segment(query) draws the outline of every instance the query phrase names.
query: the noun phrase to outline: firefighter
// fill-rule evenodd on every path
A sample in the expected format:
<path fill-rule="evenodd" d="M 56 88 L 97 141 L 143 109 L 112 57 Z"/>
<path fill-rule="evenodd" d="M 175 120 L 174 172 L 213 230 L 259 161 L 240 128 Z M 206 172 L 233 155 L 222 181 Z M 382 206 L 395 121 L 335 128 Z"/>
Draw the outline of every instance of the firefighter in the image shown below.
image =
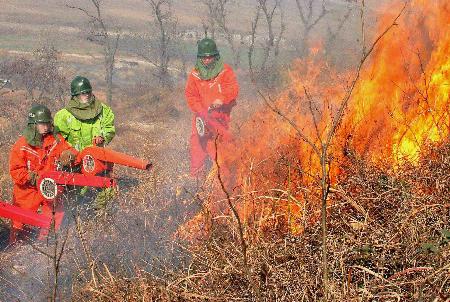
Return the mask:
<path fill-rule="evenodd" d="M 115 134 L 114 115 L 110 107 L 96 99 L 92 92 L 92 86 L 87 78 L 80 76 L 76 76 L 71 83 L 71 99 L 66 107 L 56 113 L 54 119 L 54 124 L 57 130 L 76 150 L 80 151 L 89 146 L 103 146 L 108 144 L 113 138 Z"/>
<path fill-rule="evenodd" d="M 190 140 L 190 172 L 191 176 L 198 176 L 200 172 L 205 172 L 205 163 L 207 159 L 216 160 L 216 150 L 215 146 L 222 146 L 231 141 L 231 134 L 229 129 L 231 108 L 235 105 L 239 89 L 235 74 L 230 66 L 224 63 L 217 48 L 216 43 L 211 38 L 204 38 L 198 42 L 197 60 L 194 68 L 188 76 L 185 92 L 185 96 L 189 107 L 193 113 L 192 124 L 192 130 Z M 220 148 L 217 153 L 220 159 Z M 223 166 L 222 172 L 227 167 Z"/>
<path fill-rule="evenodd" d="M 37 181 L 41 172 L 53 171 L 60 167 L 72 165 L 78 152 L 70 146 L 59 133 L 57 135 L 53 128 L 51 112 L 45 105 L 33 105 L 29 112 L 27 124 L 22 135 L 13 146 L 10 153 L 9 170 L 14 184 L 13 191 L 13 204 L 21 208 L 32 210 L 37 212 L 40 207 L 43 215 L 52 216 L 52 210 L 55 209 L 55 229 L 58 229 L 64 214 L 61 203 L 57 202 L 47 201 L 40 193 L 37 188 Z M 11 243 L 16 240 L 17 231 L 23 230 L 23 224 L 17 221 L 12 221 L 12 226 L 10 236 Z M 41 228 L 40 239 L 44 238 L 49 231 Z"/>

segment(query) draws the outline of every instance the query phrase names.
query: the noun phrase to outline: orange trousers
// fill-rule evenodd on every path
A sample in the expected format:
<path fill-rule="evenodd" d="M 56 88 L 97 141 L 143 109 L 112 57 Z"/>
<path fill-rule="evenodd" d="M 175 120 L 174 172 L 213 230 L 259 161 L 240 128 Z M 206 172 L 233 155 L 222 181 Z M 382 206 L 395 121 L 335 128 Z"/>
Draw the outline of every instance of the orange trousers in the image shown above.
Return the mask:
<path fill-rule="evenodd" d="M 204 171 L 206 159 L 210 159 L 215 162 L 218 161 L 220 167 L 221 173 L 228 175 L 229 171 L 224 160 L 227 156 L 226 152 L 230 152 L 228 149 L 228 145 L 233 141 L 229 130 L 230 114 L 218 113 L 214 113 L 211 115 L 206 117 L 202 117 L 209 126 L 205 126 L 208 133 L 201 137 L 197 134 L 195 116 L 192 121 L 192 128 L 190 140 L 190 172 L 191 176 L 197 176 L 200 172 Z"/>

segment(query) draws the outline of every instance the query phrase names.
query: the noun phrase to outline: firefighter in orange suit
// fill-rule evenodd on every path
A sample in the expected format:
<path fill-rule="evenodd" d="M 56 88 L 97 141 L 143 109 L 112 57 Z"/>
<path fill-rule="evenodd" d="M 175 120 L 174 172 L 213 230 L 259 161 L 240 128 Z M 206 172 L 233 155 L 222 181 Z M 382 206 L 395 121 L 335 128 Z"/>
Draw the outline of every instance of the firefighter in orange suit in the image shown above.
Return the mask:
<path fill-rule="evenodd" d="M 22 135 L 13 146 L 10 154 L 9 171 L 14 183 L 13 194 L 13 204 L 22 208 L 37 211 L 41 206 L 42 214 L 52 217 L 53 207 L 55 210 L 55 229 L 58 228 L 63 218 L 64 213 L 61 204 L 57 201 L 53 206 L 53 201 L 47 201 L 39 192 L 36 185 L 40 173 L 48 171 L 53 171 L 57 170 L 58 165 L 63 166 L 71 165 L 75 158 L 77 153 L 64 139 L 60 134 L 54 133 L 53 129 L 51 112 L 46 106 L 40 105 L 34 105 L 28 113 L 28 123 Z M 16 240 L 17 231 L 23 230 L 23 224 L 17 221 L 13 221 L 10 236 L 10 243 Z M 40 233 L 40 239 L 46 236 L 48 230 L 42 229 Z"/>
<path fill-rule="evenodd" d="M 208 157 L 216 161 L 216 143 L 218 147 L 217 153 L 220 159 L 221 154 L 220 147 L 231 141 L 231 135 L 229 127 L 231 109 L 236 103 L 236 99 L 238 95 L 239 89 L 235 74 L 230 66 L 224 63 L 220 55 L 215 42 L 209 38 L 205 38 L 198 42 L 198 48 L 196 65 L 189 75 L 187 81 L 185 92 L 185 96 L 189 107 L 193 113 L 192 126 L 192 131 L 190 141 L 190 153 L 191 159 L 190 172 L 192 176 L 196 176 L 199 172 L 204 170 L 205 161 Z M 225 172 L 226 167 L 224 165 L 221 170 Z"/>

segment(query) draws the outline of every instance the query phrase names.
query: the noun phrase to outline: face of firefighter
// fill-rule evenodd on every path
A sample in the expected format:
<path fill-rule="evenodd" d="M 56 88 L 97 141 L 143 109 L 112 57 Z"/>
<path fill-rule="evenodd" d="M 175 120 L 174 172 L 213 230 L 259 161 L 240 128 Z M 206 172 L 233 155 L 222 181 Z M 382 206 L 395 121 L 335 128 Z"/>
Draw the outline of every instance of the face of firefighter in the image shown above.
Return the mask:
<path fill-rule="evenodd" d="M 83 93 L 79 95 L 79 99 L 81 103 L 88 103 L 92 95 L 92 93 Z"/>
<path fill-rule="evenodd" d="M 52 124 L 50 123 L 37 123 L 36 126 L 36 128 L 39 134 L 44 135 L 50 133 L 50 132 L 52 128 Z"/>
<path fill-rule="evenodd" d="M 214 56 L 205 56 L 207 57 L 202 57 L 201 59 L 203 64 L 206 66 L 210 65 L 214 60 Z"/>

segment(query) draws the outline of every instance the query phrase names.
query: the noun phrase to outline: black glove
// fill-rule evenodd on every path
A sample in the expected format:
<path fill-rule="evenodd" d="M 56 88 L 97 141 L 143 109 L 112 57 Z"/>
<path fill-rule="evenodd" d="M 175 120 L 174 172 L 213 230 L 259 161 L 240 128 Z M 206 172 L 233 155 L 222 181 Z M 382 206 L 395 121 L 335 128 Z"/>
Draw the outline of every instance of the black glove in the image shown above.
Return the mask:
<path fill-rule="evenodd" d="M 30 185 L 35 186 L 36 186 L 38 175 L 37 173 L 33 171 L 29 171 L 28 173 L 29 177 L 29 181 L 28 181 Z"/>

